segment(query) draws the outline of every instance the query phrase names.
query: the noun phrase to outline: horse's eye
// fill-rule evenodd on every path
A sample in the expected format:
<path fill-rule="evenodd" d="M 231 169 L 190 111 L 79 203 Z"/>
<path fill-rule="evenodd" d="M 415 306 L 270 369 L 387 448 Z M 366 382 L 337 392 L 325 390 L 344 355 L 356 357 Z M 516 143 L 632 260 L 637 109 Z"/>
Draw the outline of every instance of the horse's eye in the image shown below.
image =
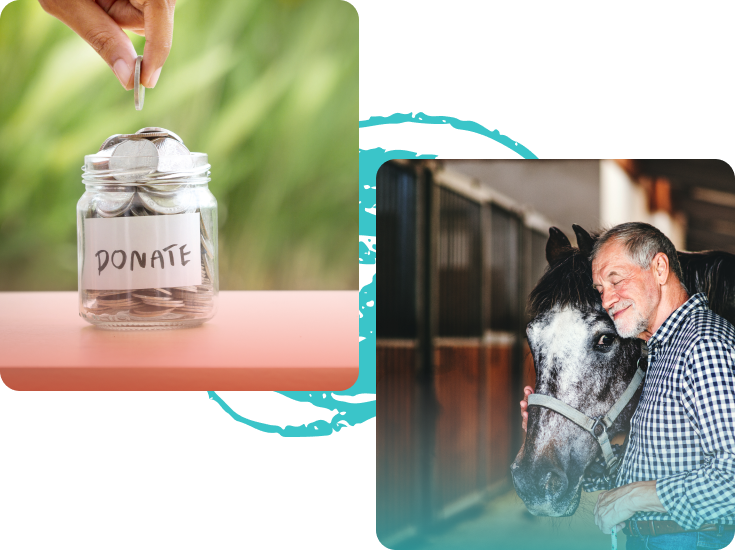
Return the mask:
<path fill-rule="evenodd" d="M 600 338 L 596 345 L 600 346 L 604 346 L 607 347 L 612 345 L 615 339 L 615 336 L 611 334 L 603 334 Z"/>

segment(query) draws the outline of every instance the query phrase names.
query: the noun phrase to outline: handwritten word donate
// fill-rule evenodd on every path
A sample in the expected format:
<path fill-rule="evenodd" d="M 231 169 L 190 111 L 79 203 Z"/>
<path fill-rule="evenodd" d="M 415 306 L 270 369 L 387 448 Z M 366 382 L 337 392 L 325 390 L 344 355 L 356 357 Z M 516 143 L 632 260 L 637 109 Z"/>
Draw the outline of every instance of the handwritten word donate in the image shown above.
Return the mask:
<path fill-rule="evenodd" d="M 111 264 L 115 269 L 122 270 L 126 265 L 129 265 L 130 271 L 133 271 L 137 262 L 138 266 L 145 269 L 147 261 L 146 256 L 146 252 L 141 253 L 136 250 L 132 250 L 130 254 L 130 262 L 127 264 L 129 255 L 126 251 L 121 249 L 115 250 L 111 253 L 107 250 L 102 249 L 95 253 L 98 261 L 98 275 Z M 151 253 L 150 260 L 150 269 L 156 269 L 156 260 L 158 260 L 160 269 L 165 269 L 165 264 L 163 252 L 168 252 L 169 260 L 172 267 L 176 265 L 175 260 L 175 248 L 178 244 L 173 244 L 160 250 L 155 250 Z M 181 267 L 186 265 L 191 261 L 184 258 L 192 252 L 185 252 L 186 244 L 178 248 Z"/>

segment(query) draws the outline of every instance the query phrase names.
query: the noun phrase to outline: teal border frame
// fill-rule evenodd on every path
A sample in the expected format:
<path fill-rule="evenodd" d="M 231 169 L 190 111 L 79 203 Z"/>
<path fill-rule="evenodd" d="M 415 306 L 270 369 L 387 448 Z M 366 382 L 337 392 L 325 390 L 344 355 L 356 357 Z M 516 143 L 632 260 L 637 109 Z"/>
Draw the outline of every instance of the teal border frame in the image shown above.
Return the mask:
<path fill-rule="evenodd" d="M 487 158 L 508 159 L 691 158 L 732 158 L 735 151 L 735 113 L 398 113 L 387 117 L 374 117 L 360 122 L 360 372 L 357 382 L 350 389 L 339 392 L 209 392 L 209 398 L 240 428 L 280 434 L 285 437 L 368 437 L 368 549 L 376 549 L 375 522 L 375 243 L 375 176 L 381 165 L 391 159 L 453 158 L 458 159 Z"/>

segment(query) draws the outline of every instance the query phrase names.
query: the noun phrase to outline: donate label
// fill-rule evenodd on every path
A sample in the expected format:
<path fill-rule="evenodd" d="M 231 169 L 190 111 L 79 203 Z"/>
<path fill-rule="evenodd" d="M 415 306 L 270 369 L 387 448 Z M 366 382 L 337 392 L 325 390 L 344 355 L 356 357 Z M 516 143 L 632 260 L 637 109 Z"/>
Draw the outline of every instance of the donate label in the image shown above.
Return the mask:
<path fill-rule="evenodd" d="M 84 262 L 82 274 L 82 288 L 97 290 L 128 290 L 201 285 L 200 213 L 185 214 L 133 217 L 84 219 Z"/>

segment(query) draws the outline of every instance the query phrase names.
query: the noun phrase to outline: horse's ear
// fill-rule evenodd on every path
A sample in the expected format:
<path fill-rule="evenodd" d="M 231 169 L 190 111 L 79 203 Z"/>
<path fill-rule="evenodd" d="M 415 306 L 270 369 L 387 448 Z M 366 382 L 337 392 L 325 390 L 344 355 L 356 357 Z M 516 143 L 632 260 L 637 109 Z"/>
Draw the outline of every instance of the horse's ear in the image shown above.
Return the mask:
<path fill-rule="evenodd" d="M 548 230 L 550 235 L 546 245 L 546 256 L 547 262 L 551 265 L 569 253 L 571 246 L 570 241 L 562 231 L 556 227 L 552 227 Z"/>
<path fill-rule="evenodd" d="M 572 226 L 576 236 L 577 240 L 578 247 L 584 254 L 588 256 L 591 252 L 595 241 L 587 231 L 578 225 L 574 224 Z"/>

